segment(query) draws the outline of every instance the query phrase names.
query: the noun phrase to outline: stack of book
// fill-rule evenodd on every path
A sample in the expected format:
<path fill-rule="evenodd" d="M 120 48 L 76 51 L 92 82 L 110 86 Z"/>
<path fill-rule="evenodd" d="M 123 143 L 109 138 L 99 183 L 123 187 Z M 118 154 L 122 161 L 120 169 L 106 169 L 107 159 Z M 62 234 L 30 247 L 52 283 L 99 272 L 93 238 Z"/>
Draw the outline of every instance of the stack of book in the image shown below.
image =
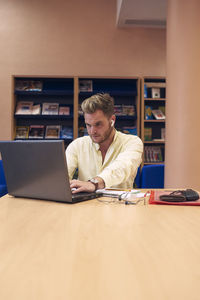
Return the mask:
<path fill-rule="evenodd" d="M 160 146 L 145 146 L 144 150 L 144 154 L 145 162 L 150 163 L 164 162 L 163 161 L 163 160 L 161 148 Z"/>
<path fill-rule="evenodd" d="M 39 114 L 46 115 L 70 115 L 70 108 L 69 106 L 59 105 L 58 103 L 46 102 L 41 105 L 37 103 L 33 103 L 32 101 L 19 101 L 16 106 L 15 113 L 15 115 L 41 115 Z"/>
<path fill-rule="evenodd" d="M 73 139 L 73 131 L 72 127 L 63 126 L 59 125 L 46 125 L 48 126 L 40 125 L 31 125 L 29 126 L 16 126 L 15 140 L 16 139 L 65 139 Z"/>
<path fill-rule="evenodd" d="M 150 127 L 145 127 L 144 130 L 144 141 L 152 141 L 152 128 Z"/>
<path fill-rule="evenodd" d="M 136 110 L 134 105 L 115 105 L 114 108 L 114 114 L 117 116 L 135 116 L 136 114 Z"/>

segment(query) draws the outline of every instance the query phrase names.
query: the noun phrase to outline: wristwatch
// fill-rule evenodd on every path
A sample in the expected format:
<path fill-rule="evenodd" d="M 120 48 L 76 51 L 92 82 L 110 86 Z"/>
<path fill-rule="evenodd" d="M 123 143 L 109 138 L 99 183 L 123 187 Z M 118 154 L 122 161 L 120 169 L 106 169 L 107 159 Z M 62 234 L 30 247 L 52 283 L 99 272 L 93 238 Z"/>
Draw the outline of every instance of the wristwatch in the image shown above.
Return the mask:
<path fill-rule="evenodd" d="M 97 179 L 93 178 L 89 180 L 88 181 L 95 185 L 95 192 L 98 188 L 99 181 Z"/>

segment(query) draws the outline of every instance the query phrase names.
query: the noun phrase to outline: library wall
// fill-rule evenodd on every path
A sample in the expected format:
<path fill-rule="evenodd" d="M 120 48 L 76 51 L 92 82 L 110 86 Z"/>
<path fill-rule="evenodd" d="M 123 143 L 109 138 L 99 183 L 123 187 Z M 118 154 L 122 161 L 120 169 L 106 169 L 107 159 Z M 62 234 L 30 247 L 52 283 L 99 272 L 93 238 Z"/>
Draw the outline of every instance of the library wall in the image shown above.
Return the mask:
<path fill-rule="evenodd" d="M 12 75 L 81 76 L 165 76 L 166 37 L 166 33 L 164 29 L 148 29 L 142 28 L 122 29 L 116 28 L 116 0 L 84 0 L 86 1 L 78 0 L 71 1 L 59 0 L 17 0 L 2 0 L 1 5 L 0 16 L 1 22 L 0 33 L 1 51 L 0 62 L 1 66 L 0 73 L 0 139 L 11 139 L 12 117 Z"/>
<path fill-rule="evenodd" d="M 199 52 L 200 54 L 200 17 L 199 19 L 200 4 L 199 0 L 184 1 L 180 0 L 171 0 L 168 2 L 167 55 L 167 62 L 168 60 L 167 71 L 168 79 L 166 112 L 167 116 L 166 123 L 166 152 L 165 187 L 169 188 L 192 188 L 200 191 L 200 182 L 199 178 L 200 162 L 200 154 L 199 156 L 200 142 L 199 135 L 200 123 L 199 112 L 200 112 L 199 89 L 200 67 Z"/>

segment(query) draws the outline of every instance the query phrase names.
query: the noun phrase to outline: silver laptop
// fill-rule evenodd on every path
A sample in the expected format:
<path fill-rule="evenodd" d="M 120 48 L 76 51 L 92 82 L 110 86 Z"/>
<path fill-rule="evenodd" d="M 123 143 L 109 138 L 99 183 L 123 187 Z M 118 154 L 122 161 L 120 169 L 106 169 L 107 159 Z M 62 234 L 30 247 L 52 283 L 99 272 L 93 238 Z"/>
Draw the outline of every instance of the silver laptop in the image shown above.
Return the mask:
<path fill-rule="evenodd" d="M 22 197 L 57 201 L 61 202 L 74 203 L 99 197 L 99 195 L 95 193 L 82 193 L 72 194 L 70 187 L 65 154 L 64 143 L 62 140 L 50 140 L 46 141 L 40 140 L 34 141 L 0 141 L 0 150 L 9 194 L 16 197 Z"/>

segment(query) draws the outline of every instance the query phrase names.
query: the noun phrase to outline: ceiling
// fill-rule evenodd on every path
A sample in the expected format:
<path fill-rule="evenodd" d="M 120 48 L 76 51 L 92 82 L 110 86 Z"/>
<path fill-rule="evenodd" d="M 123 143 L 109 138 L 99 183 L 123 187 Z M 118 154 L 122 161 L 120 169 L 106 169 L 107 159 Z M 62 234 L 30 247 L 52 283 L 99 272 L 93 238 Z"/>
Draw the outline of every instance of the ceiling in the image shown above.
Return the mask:
<path fill-rule="evenodd" d="M 167 0 L 117 0 L 117 27 L 141 27 L 162 28 L 166 28 L 166 20 Z"/>

